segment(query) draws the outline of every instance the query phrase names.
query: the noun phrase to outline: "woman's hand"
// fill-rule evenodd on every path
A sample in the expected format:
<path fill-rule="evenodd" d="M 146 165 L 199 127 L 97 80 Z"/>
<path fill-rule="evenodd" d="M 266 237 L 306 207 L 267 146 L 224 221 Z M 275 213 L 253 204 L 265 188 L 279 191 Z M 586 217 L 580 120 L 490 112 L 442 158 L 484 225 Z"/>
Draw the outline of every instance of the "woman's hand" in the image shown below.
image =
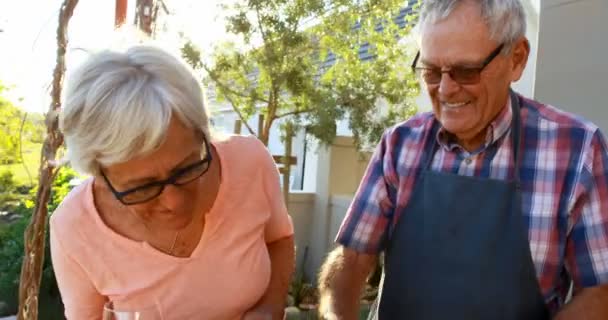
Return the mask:
<path fill-rule="evenodd" d="M 286 237 L 267 244 L 269 254 L 271 262 L 271 270 L 272 270 L 270 282 L 264 294 L 252 309 L 245 313 L 242 320 L 255 320 L 259 319 L 270 320 L 283 320 L 285 311 L 288 290 L 291 277 L 295 268 L 295 248 L 293 235 Z"/>
<path fill-rule="evenodd" d="M 242 319 L 243 320 L 278 320 L 282 319 L 282 315 L 281 317 L 273 318 L 273 313 L 271 308 L 267 306 L 256 306 L 245 313 Z"/>

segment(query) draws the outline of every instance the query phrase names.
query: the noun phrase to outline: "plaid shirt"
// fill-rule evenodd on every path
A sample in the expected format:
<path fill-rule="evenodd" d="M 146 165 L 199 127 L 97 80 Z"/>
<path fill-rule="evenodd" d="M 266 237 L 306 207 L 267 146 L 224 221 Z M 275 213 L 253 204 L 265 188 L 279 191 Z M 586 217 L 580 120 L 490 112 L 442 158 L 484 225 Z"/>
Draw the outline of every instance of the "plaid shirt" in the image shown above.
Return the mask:
<path fill-rule="evenodd" d="M 563 304 L 569 287 L 570 279 L 574 281 L 575 290 L 608 282 L 608 157 L 606 143 L 597 126 L 578 117 L 546 105 L 519 96 L 521 103 L 522 139 L 522 158 L 520 172 L 522 191 L 522 211 L 527 224 L 531 251 L 539 283 L 547 304 L 553 313 Z M 348 248 L 365 253 L 378 253 L 383 250 L 399 215 L 408 203 L 415 183 L 414 178 L 421 169 L 421 156 L 434 119 L 432 113 L 423 113 L 387 130 L 377 148 L 339 231 L 336 241 Z M 505 180 L 514 177 L 513 149 L 510 132 L 512 116 L 510 101 L 491 125 L 484 146 L 471 154 L 451 141 L 449 133 L 440 129 L 435 138 L 440 145 L 433 157 L 432 170 L 463 175 Z"/>

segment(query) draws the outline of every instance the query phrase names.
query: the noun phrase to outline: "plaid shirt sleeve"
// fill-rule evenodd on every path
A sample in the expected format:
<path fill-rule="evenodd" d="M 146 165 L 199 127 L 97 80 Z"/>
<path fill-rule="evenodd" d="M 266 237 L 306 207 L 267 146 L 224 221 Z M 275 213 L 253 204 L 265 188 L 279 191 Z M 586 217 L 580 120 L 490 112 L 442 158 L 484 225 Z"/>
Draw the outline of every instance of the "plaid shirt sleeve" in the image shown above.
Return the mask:
<path fill-rule="evenodd" d="M 575 199 L 569 222 L 570 229 L 566 245 L 566 265 L 574 281 L 575 290 L 587 287 L 608 283 L 608 149 L 604 138 L 598 130 L 596 130 L 584 155 L 584 163 L 580 177 L 575 189 Z"/>
<path fill-rule="evenodd" d="M 359 252 L 371 254 L 378 253 L 383 250 L 385 240 L 389 224 L 392 219 L 395 200 L 394 195 L 396 175 L 391 157 L 390 130 L 384 134 L 369 163 L 363 178 L 338 232 L 336 242 L 348 248 Z"/>

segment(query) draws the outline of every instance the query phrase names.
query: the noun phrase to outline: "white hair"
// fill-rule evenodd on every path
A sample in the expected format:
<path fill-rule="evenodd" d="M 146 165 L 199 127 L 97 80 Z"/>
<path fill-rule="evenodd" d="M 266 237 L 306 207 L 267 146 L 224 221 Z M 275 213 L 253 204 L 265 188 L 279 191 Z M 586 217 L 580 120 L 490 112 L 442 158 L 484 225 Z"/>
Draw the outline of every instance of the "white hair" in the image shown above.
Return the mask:
<path fill-rule="evenodd" d="M 100 166 L 106 166 L 127 161 L 135 157 L 147 154 L 157 149 L 164 141 L 171 118 L 175 116 L 186 126 L 209 137 L 209 118 L 201 86 L 188 66 L 172 55 L 160 49 L 151 46 L 137 45 L 122 51 L 105 50 L 92 55 L 69 77 L 64 96 L 64 104 L 60 114 L 60 129 L 64 135 L 67 148 L 67 157 L 73 167 L 78 171 L 85 174 L 98 175 Z"/>
<path fill-rule="evenodd" d="M 491 39 L 504 44 L 507 51 L 520 37 L 526 36 L 526 14 L 523 6 L 520 0 L 467 0 L 479 4 L 481 17 L 485 20 L 489 30 Z M 420 15 L 419 23 L 423 29 L 425 24 L 435 22 L 447 18 L 457 6 L 466 1 L 460 0 L 423 0 Z"/>

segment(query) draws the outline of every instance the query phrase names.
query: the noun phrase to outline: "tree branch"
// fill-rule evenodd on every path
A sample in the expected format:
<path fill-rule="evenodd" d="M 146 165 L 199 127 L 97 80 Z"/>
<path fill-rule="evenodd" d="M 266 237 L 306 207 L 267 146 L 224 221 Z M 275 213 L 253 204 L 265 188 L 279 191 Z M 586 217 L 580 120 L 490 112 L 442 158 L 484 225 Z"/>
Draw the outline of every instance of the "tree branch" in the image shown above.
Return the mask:
<path fill-rule="evenodd" d="M 228 96 L 226 96 L 226 98 L 230 103 L 233 110 L 238 116 L 242 123 L 243 124 L 244 124 L 250 133 L 251 134 L 255 136 L 255 132 L 247 122 L 246 120 L 240 111 L 237 107 L 236 104 L 233 99 Z"/>
<path fill-rule="evenodd" d="M 260 17 L 259 5 L 256 5 L 255 7 L 257 20 L 258 24 L 258 27 L 262 36 L 262 39 L 265 44 L 268 41 L 267 36 L 262 25 Z"/>
<path fill-rule="evenodd" d="M 224 90 L 230 93 L 243 98 L 252 98 L 247 95 L 232 89 L 227 85 L 220 81 L 213 71 L 209 69 L 207 65 L 203 63 L 200 63 L 206 71 L 214 82 L 215 83 Z M 254 131 L 248 123 L 238 108 L 234 100 L 228 95 L 224 95 L 225 97 L 230 103 L 233 110 L 237 115 L 241 121 L 252 135 L 256 135 Z M 263 102 L 268 102 L 261 98 L 256 99 Z"/>
<path fill-rule="evenodd" d="M 255 8 L 258 26 L 259 29 L 262 36 L 263 44 L 263 49 L 266 53 L 266 56 L 277 56 L 275 55 L 274 54 L 274 50 L 271 45 L 274 41 L 277 41 L 277 39 L 268 39 L 268 35 L 264 29 L 260 16 L 259 5 L 256 5 Z M 274 75 L 275 73 L 276 75 L 277 70 L 274 70 L 273 66 L 269 65 L 268 68 L 270 73 Z M 272 101 L 269 101 L 268 104 L 272 104 Z"/>
<path fill-rule="evenodd" d="M 201 63 L 203 67 L 217 86 L 222 88 L 225 91 L 236 96 L 238 96 L 244 98 L 251 98 L 251 96 L 233 89 L 228 85 L 222 82 L 217 76 L 214 71 L 211 70 L 206 64 L 202 63 Z M 261 102 L 270 103 L 267 100 L 260 97 L 256 97 L 256 100 Z"/>
<path fill-rule="evenodd" d="M 312 111 L 312 109 L 302 109 L 304 110 L 299 110 L 287 112 L 283 114 L 276 115 L 275 118 L 275 119 L 279 119 L 284 117 L 292 115 L 296 115 L 304 113 L 307 113 Z"/>

